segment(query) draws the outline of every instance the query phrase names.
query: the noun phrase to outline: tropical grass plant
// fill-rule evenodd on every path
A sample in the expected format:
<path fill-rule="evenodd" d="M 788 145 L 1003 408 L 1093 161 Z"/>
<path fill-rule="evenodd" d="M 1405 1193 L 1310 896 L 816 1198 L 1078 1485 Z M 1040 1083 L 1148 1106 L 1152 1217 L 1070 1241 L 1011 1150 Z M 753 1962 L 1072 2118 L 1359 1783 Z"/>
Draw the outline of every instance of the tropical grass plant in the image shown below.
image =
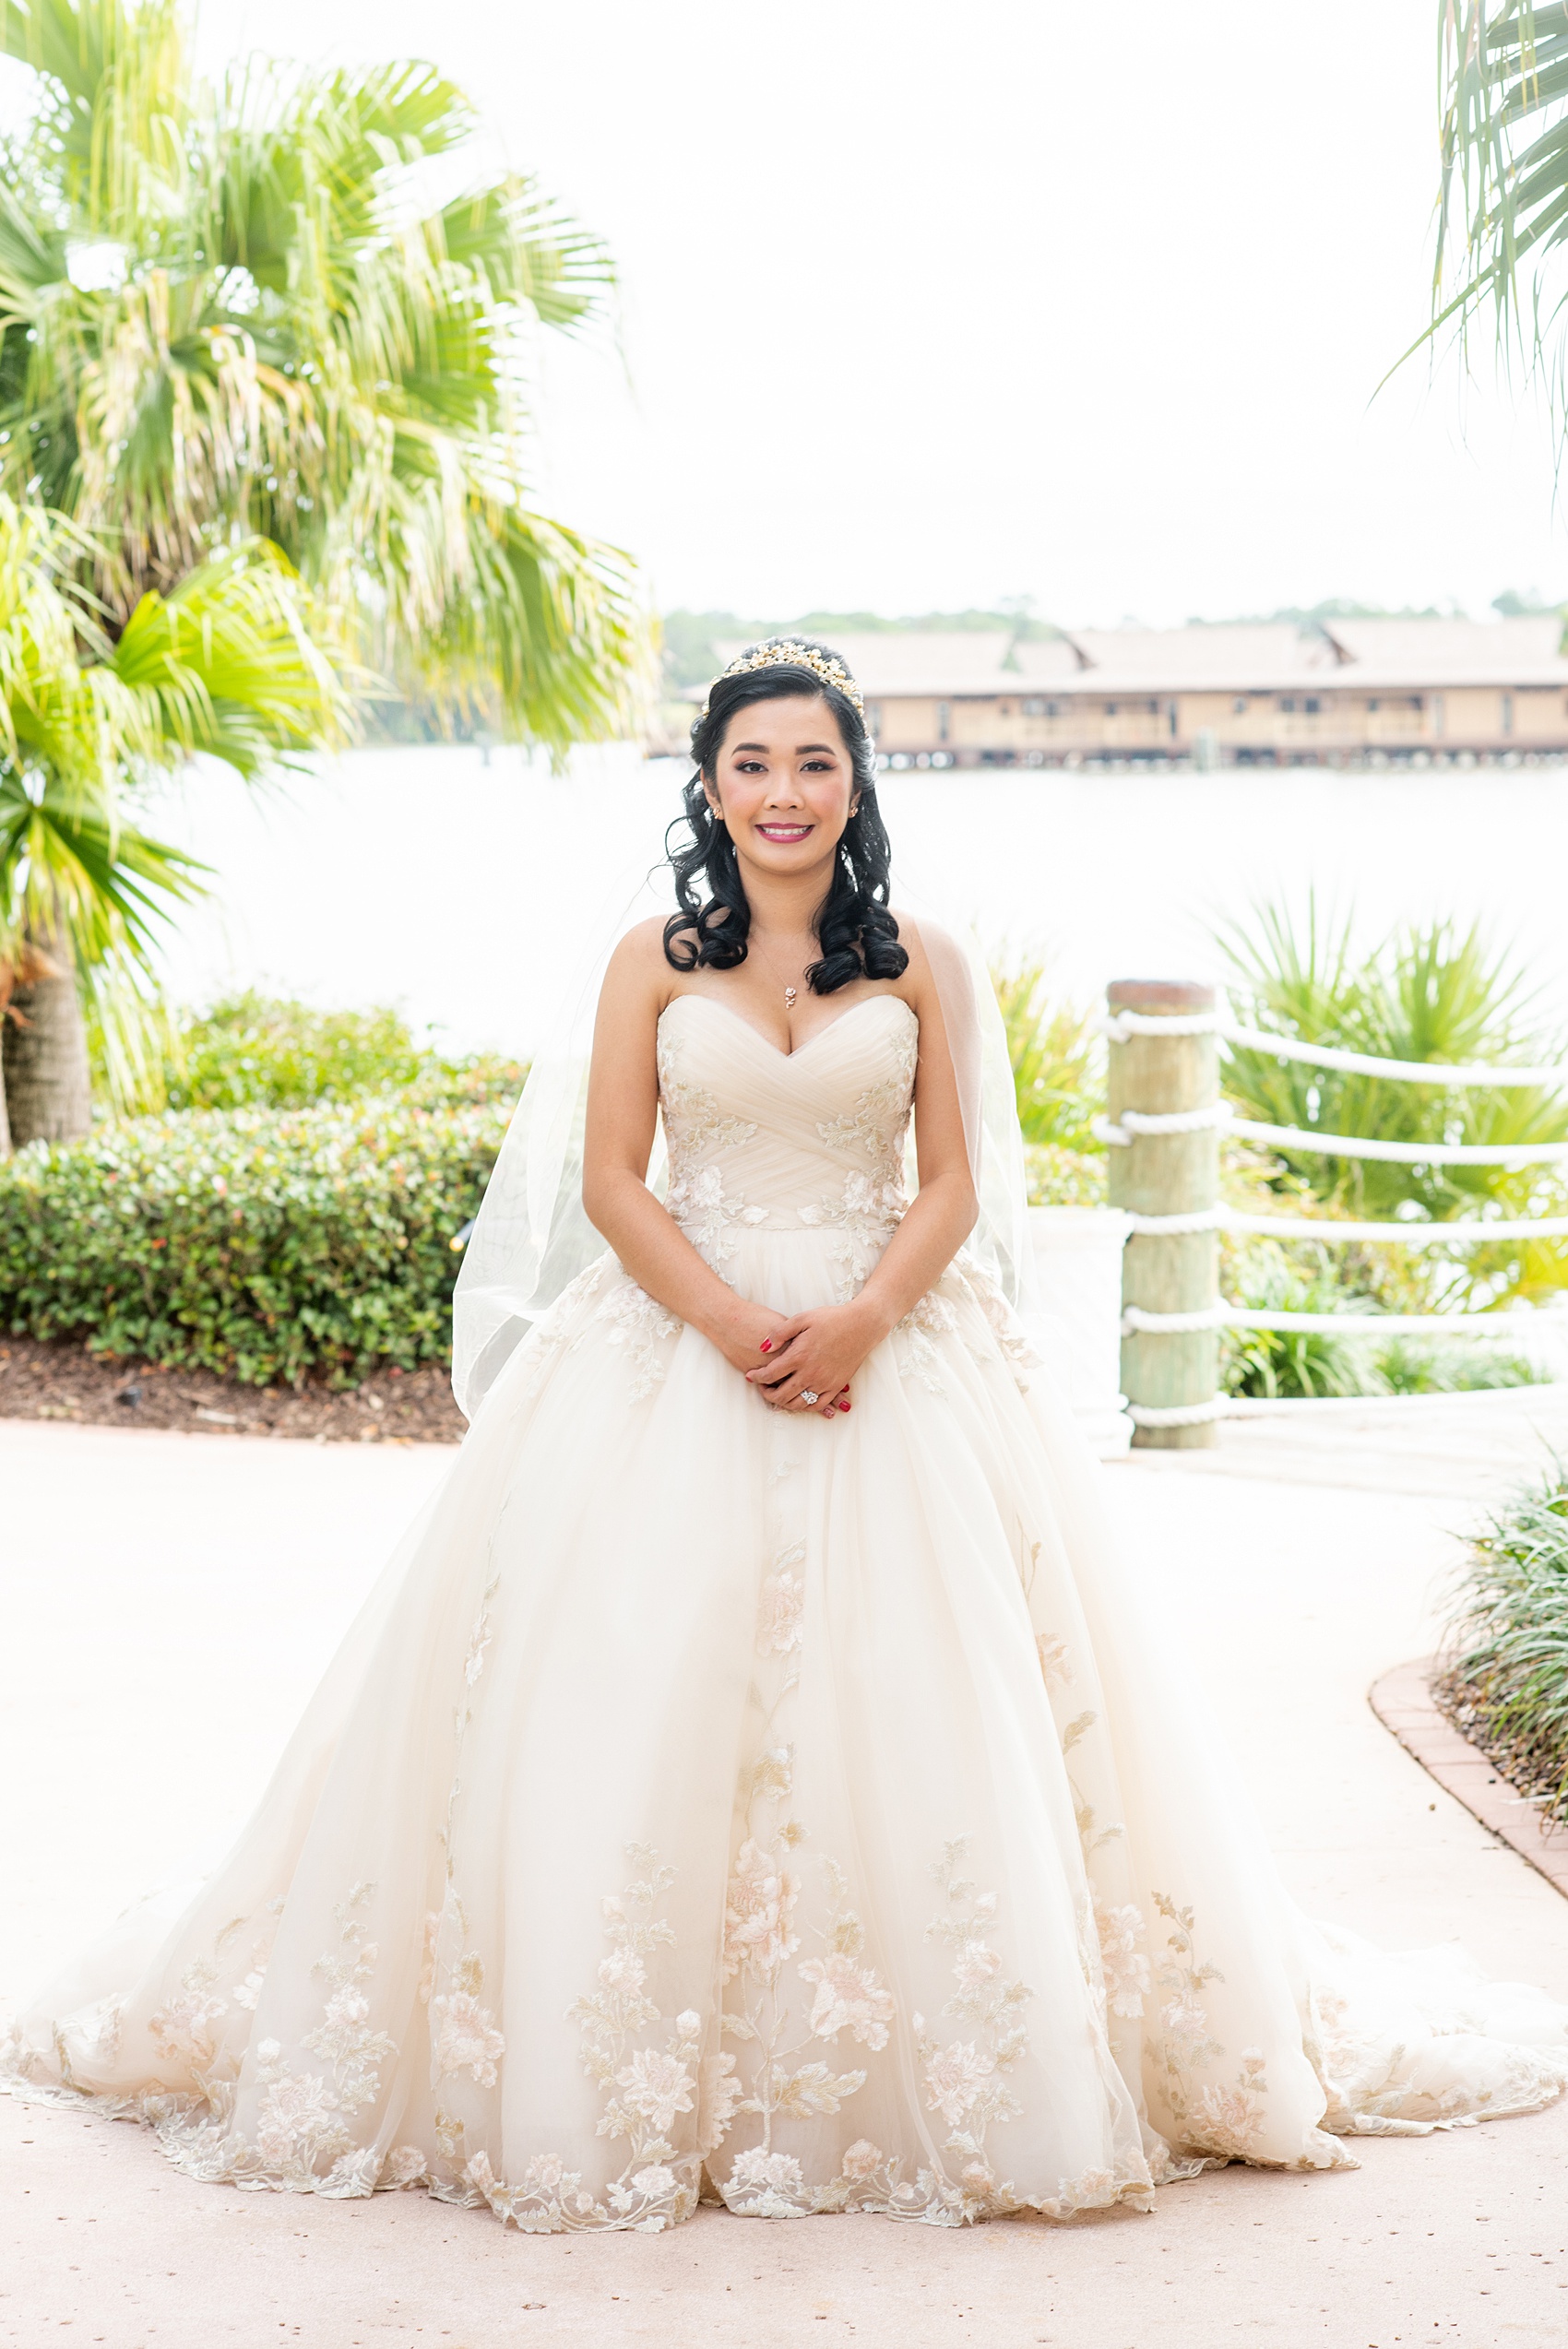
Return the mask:
<path fill-rule="evenodd" d="M 1346 1333 L 1234 1329 L 1225 1333 L 1221 1352 L 1221 1391 L 1239 1396 L 1299 1399 L 1450 1393 L 1513 1388 L 1538 1382 L 1543 1375 L 1526 1358 L 1492 1342 L 1432 1342 L 1396 1335 L 1381 1341 L 1374 1332 Z M 1244 1275 L 1228 1284 L 1228 1292 L 1248 1307 L 1324 1315 L 1376 1315 L 1379 1300 L 1347 1287 L 1344 1268 L 1324 1250 L 1315 1272 L 1290 1262 L 1277 1242 L 1249 1242 Z"/>
<path fill-rule="evenodd" d="M 1238 1396 L 1294 1398 L 1351 1395 L 1369 1391 L 1367 1353 L 1351 1339 L 1330 1333 L 1239 1329 L 1223 1334 L 1220 1381 L 1223 1392 Z M 1319 1263 L 1310 1271 L 1292 1261 L 1277 1242 L 1253 1241 L 1238 1252 L 1228 1291 L 1237 1302 L 1254 1309 L 1327 1315 L 1365 1311 L 1369 1300 L 1346 1290 L 1325 1250 L 1318 1252 Z"/>
<path fill-rule="evenodd" d="M 1434 1062 L 1568 1063 L 1568 1043 L 1544 1015 L 1525 975 L 1479 930 L 1442 919 L 1404 926 L 1369 953 L 1357 946 L 1351 917 L 1326 914 L 1311 896 L 1299 919 L 1285 906 L 1265 903 L 1216 934 L 1231 969 L 1230 1002 L 1241 1022 L 1260 1029 L 1375 1056 Z M 1267 1122 L 1333 1134 L 1502 1146 L 1568 1141 L 1568 1067 L 1562 1088 L 1455 1088 L 1319 1069 L 1255 1049 L 1231 1048 L 1224 1066 L 1225 1093 L 1244 1114 Z M 1562 1211 L 1566 1192 L 1561 1174 L 1550 1167 L 1404 1165 L 1285 1148 L 1277 1154 L 1278 1185 L 1308 1193 L 1324 1215 L 1377 1220 L 1514 1219 Z M 1429 1308 L 1488 1306 L 1539 1298 L 1568 1285 L 1568 1244 L 1548 1240 L 1407 1250 L 1406 1294 L 1424 1297 Z"/>
<path fill-rule="evenodd" d="M 1104 1150 L 1093 1134 L 1093 1121 L 1105 1107 L 1105 1055 L 1090 1013 L 1052 993 L 1048 963 L 1039 957 L 1011 957 L 992 965 L 992 979 L 1004 1028 L 1013 1073 L 1020 1123 L 1027 1145 L 1057 1146 L 1083 1154 Z"/>
<path fill-rule="evenodd" d="M 1107 1189 L 1105 1147 L 1094 1135 L 1093 1121 L 1105 1108 L 1104 1052 L 1089 1013 L 1053 993 L 1048 963 L 1039 955 L 1004 954 L 993 962 L 991 975 L 1005 1032 L 1024 1144 L 1030 1204 L 1045 1205 L 1104 1204 Z"/>
<path fill-rule="evenodd" d="M 1464 1572 L 1455 1596 L 1436 1694 L 1463 1733 L 1483 1748 L 1519 1791 L 1541 1798 L 1550 1816 L 1568 1820 L 1568 1467 L 1559 1459 L 1547 1475 L 1491 1513 L 1483 1531 L 1470 1540 Z"/>
<path fill-rule="evenodd" d="M 1465 1344 L 1457 1341 L 1434 1344 L 1396 1337 L 1379 1347 L 1373 1359 L 1379 1391 L 1392 1394 L 1418 1394 L 1511 1389 L 1539 1382 L 1547 1376 L 1526 1356 L 1511 1352 L 1496 1342 Z"/>

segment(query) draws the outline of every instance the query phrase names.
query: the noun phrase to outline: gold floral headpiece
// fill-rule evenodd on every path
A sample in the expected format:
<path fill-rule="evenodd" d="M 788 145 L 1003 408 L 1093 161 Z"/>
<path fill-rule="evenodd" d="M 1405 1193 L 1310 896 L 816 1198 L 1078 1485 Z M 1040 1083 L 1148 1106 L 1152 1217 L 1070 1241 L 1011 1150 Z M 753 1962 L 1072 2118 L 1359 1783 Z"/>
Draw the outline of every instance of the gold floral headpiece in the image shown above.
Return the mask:
<path fill-rule="evenodd" d="M 735 659 L 713 681 L 700 716 L 708 717 L 713 685 L 729 678 L 773 667 L 804 668 L 846 696 L 863 720 L 863 699 L 854 680 L 840 659 L 795 638 L 772 638 L 749 648 Z"/>

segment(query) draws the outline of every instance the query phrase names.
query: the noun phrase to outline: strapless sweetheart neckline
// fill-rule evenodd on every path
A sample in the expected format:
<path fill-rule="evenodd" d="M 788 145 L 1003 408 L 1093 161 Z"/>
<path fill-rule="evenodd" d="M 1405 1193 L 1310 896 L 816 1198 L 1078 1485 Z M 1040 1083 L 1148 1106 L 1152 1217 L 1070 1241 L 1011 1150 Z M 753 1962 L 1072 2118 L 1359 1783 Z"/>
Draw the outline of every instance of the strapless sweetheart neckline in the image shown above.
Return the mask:
<path fill-rule="evenodd" d="M 730 1021 L 742 1028 L 777 1059 L 786 1062 L 799 1059 L 858 1013 L 869 1008 L 879 1008 L 890 1003 L 898 1005 L 918 1026 L 918 1016 L 902 997 L 861 998 L 790 1052 L 783 1051 L 749 1020 L 717 998 L 695 991 L 675 996 L 659 1015 L 659 1025 L 681 1003 L 705 1003 L 721 1013 Z"/>

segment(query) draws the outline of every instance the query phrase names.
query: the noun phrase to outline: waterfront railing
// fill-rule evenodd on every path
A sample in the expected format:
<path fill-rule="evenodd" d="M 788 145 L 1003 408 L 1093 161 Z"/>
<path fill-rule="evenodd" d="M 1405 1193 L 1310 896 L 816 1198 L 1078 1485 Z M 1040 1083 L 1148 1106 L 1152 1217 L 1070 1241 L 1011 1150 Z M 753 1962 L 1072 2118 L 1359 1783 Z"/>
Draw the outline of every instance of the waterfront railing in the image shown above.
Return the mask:
<path fill-rule="evenodd" d="M 1219 1143 L 1228 1134 L 1282 1152 L 1416 1165 L 1517 1168 L 1568 1162 L 1568 1141 L 1495 1145 L 1396 1141 L 1267 1123 L 1238 1114 L 1222 1097 L 1221 1044 L 1329 1070 L 1443 1088 L 1562 1088 L 1568 1073 L 1557 1066 L 1445 1065 L 1345 1051 L 1233 1021 L 1213 987 L 1177 981 L 1118 981 L 1108 990 L 1109 1114 L 1096 1128 L 1111 1153 L 1110 1198 L 1128 1219 L 1123 1272 L 1122 1380 L 1136 1443 L 1167 1449 L 1211 1443 L 1218 1419 L 1256 1413 L 1259 1401 L 1220 1392 L 1219 1340 L 1226 1330 L 1427 1340 L 1485 1337 L 1519 1342 L 1528 1313 L 1484 1311 L 1427 1314 L 1298 1311 L 1235 1303 L 1218 1294 L 1218 1240 L 1221 1231 L 1333 1246 L 1367 1242 L 1422 1249 L 1568 1237 L 1568 1216 L 1369 1221 L 1241 1212 L 1220 1198 Z"/>

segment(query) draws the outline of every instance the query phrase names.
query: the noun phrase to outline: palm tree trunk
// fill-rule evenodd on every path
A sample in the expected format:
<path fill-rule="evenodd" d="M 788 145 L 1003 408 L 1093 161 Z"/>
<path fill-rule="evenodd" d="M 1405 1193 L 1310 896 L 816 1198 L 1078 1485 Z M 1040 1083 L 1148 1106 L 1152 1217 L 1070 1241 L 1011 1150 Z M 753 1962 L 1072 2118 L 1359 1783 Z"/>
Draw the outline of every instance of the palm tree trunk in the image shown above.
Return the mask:
<path fill-rule="evenodd" d="M 31 943 L 28 971 L 12 989 L 0 1054 L 9 1144 L 14 1149 L 34 1140 L 74 1141 L 87 1137 L 91 1126 L 90 1086 L 86 1029 L 74 966 L 67 949 L 53 940 Z"/>

